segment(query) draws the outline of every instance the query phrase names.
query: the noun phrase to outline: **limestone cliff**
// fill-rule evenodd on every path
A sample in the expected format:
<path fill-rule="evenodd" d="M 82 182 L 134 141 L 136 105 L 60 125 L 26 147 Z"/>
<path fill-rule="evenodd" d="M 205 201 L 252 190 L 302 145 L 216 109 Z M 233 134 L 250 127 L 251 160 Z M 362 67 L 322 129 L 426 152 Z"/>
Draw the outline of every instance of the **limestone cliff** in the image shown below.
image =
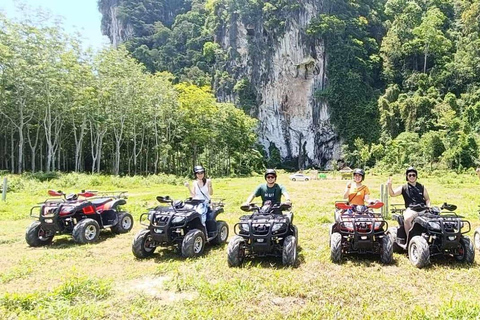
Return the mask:
<path fill-rule="evenodd" d="M 274 25 L 269 27 L 264 14 L 253 17 L 238 14 L 239 10 L 231 10 L 230 20 L 225 22 L 217 30 L 216 40 L 230 57 L 223 67 L 233 77 L 233 83 L 245 78 L 249 80 L 258 106 L 250 112 L 260 120 L 259 132 L 260 141 L 266 150 L 278 149 L 282 158 L 303 169 L 312 165 L 323 166 L 331 164 L 331 160 L 338 159 L 340 155 L 340 143 L 330 123 L 328 105 L 315 98 L 315 91 L 326 86 L 326 53 L 321 39 L 312 39 L 305 33 L 309 23 L 321 10 L 322 1 L 314 0 L 298 1 L 298 7 L 287 15 L 281 17 L 284 23 L 278 27 Z M 220 100 L 238 102 L 238 94 L 217 77 L 214 87 Z M 224 8 L 227 12 L 230 8 Z"/>

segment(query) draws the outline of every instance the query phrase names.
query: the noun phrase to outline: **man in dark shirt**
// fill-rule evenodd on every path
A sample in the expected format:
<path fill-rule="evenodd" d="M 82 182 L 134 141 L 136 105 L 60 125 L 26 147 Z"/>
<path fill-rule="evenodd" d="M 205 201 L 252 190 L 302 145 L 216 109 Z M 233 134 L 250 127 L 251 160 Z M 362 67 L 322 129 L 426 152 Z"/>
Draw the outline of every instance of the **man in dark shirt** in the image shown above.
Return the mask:
<path fill-rule="evenodd" d="M 427 191 L 425 187 L 417 182 L 418 171 L 413 167 L 409 167 L 406 171 L 406 176 L 407 184 L 400 186 L 393 190 L 392 185 L 391 177 L 390 176 L 387 182 L 387 186 L 391 197 L 402 195 L 404 199 L 406 209 L 404 213 L 404 223 L 405 231 L 407 234 L 412 226 L 413 219 L 419 215 L 419 213 L 424 211 L 418 212 L 412 209 L 412 206 L 416 206 L 421 205 L 426 206 L 430 206 L 430 199 Z"/>
<path fill-rule="evenodd" d="M 260 196 L 262 199 L 262 206 L 266 201 L 270 201 L 274 204 L 281 203 L 281 196 L 284 195 L 286 202 L 290 202 L 290 198 L 284 187 L 276 183 L 277 175 L 275 169 L 267 169 L 264 176 L 267 183 L 259 185 L 255 191 L 247 198 L 246 204 L 251 203 L 254 198 Z"/>

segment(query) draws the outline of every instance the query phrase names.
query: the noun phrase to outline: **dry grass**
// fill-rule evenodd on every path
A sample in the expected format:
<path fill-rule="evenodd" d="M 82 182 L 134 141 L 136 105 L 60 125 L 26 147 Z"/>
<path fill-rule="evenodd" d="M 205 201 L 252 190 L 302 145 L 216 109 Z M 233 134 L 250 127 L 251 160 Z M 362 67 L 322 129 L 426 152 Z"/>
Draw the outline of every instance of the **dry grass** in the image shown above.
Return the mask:
<path fill-rule="evenodd" d="M 33 185 L 26 191 L 8 195 L 8 202 L 0 206 L 0 318 L 13 319 L 33 318 L 38 319 L 67 318 L 142 319 L 260 319 L 384 318 L 391 319 L 476 318 L 480 313 L 480 277 L 479 256 L 474 265 L 461 265 L 450 259 L 433 259 L 432 266 L 420 270 L 411 266 L 406 255 L 394 254 L 394 265 L 384 267 L 375 256 L 348 256 L 340 266 L 329 261 L 328 223 L 332 221 L 334 201 L 340 199 L 346 181 L 333 179 L 304 182 L 290 182 L 284 174 L 280 180 L 288 189 L 294 204 L 295 222 L 299 230 L 300 247 L 300 262 L 297 268 L 284 268 L 278 259 L 249 260 L 242 268 L 227 268 L 226 247 L 208 247 L 205 255 L 197 259 L 182 259 L 178 253 L 165 249 L 158 250 L 151 259 L 136 260 L 131 252 L 132 238 L 142 227 L 137 223 L 131 233 L 114 237 L 109 231 L 103 231 L 99 243 L 83 246 L 76 245 L 68 236 L 57 236 L 52 245 L 44 248 L 29 248 L 25 242 L 24 233 L 28 223 L 28 208 L 35 202 L 43 199 L 42 192 L 48 187 L 55 187 L 55 181 L 37 186 L 39 190 Z M 451 175 L 422 179 L 436 205 L 446 201 L 458 204 L 458 213 L 465 215 L 472 223 L 472 229 L 479 226 L 477 208 L 478 178 L 472 175 Z M 214 181 L 215 195 L 226 199 L 226 213 L 221 217 L 229 224 L 231 231 L 241 213 L 238 207 L 263 178 L 218 179 Z M 153 206 L 155 195 L 167 193 L 176 198 L 186 197 L 185 187 L 132 181 L 128 189 L 130 196 L 126 207 L 137 219 L 147 206 Z M 379 197 L 379 186 L 388 178 L 368 176 L 366 182 L 375 197 Z M 404 183 L 402 176 L 395 176 L 394 184 Z M 96 189 L 116 189 L 107 183 Z M 18 220 L 10 220 L 14 210 Z M 80 189 L 76 184 L 68 190 Z M 21 208 L 21 214 L 14 208 Z"/>

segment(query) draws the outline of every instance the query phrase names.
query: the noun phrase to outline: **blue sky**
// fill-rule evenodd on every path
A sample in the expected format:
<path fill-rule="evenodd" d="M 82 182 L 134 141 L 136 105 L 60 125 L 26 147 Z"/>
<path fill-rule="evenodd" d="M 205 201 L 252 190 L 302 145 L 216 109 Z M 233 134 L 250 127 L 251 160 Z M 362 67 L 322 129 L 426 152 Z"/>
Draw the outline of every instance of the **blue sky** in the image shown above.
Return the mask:
<path fill-rule="evenodd" d="M 81 32 L 83 40 L 84 47 L 91 47 L 98 50 L 105 44 L 109 44 L 109 40 L 106 36 L 102 36 L 100 28 L 101 20 L 101 15 L 97 8 L 97 0 L 21 0 L 21 2 L 35 9 L 42 8 L 49 11 L 54 15 L 63 17 L 62 21 L 66 32 L 71 33 L 77 31 Z M 20 1 L 14 0 L 0 0 L 0 10 L 9 18 L 19 18 L 19 13 L 14 5 Z"/>

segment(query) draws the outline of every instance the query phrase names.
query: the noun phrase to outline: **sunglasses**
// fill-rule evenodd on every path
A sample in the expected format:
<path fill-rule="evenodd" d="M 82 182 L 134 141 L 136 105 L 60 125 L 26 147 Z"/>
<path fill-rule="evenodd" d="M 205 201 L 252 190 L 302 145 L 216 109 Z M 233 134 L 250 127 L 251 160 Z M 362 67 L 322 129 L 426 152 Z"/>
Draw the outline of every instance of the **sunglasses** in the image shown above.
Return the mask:
<path fill-rule="evenodd" d="M 197 172 L 194 174 L 204 174 L 204 172 Z"/>
<path fill-rule="evenodd" d="M 275 179 L 275 176 L 266 176 L 266 179 Z"/>
<path fill-rule="evenodd" d="M 416 174 L 408 174 L 408 177 L 416 177 Z"/>

